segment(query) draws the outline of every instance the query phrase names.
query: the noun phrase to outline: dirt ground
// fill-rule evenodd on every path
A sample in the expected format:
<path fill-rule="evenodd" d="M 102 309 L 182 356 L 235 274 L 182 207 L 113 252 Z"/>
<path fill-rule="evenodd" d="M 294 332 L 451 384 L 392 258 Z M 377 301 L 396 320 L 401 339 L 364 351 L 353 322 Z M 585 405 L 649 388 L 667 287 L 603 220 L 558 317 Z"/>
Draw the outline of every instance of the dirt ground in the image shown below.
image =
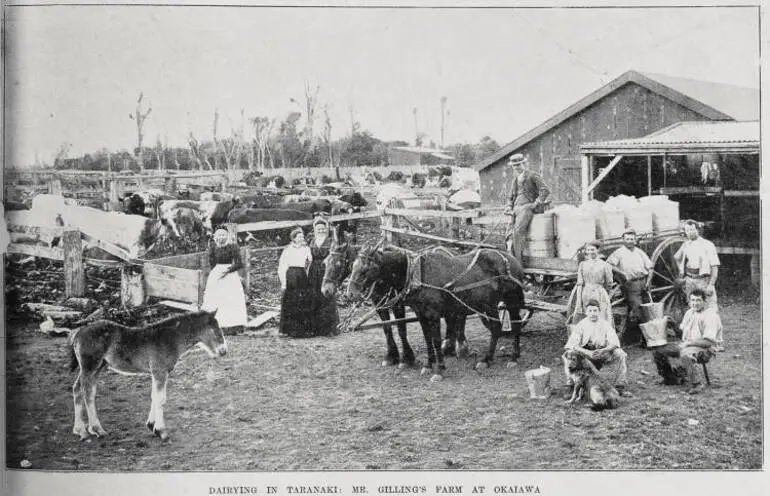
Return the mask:
<path fill-rule="evenodd" d="M 164 444 L 143 427 L 150 401 L 150 378 L 103 373 L 97 395 L 97 406 L 108 437 L 81 442 L 72 433 L 73 413 L 71 387 L 75 374 L 69 373 L 65 338 L 51 338 L 35 331 L 36 324 L 10 320 L 7 327 L 7 464 L 14 469 L 27 459 L 33 470 L 130 471 L 240 471 L 394 469 L 459 470 L 504 469 L 526 470 L 651 469 L 680 470 L 705 469 L 760 469 L 762 464 L 761 311 L 755 299 L 746 304 L 745 293 L 739 302 L 726 296 L 721 303 L 728 349 L 708 365 L 713 385 L 700 395 L 688 396 L 682 387 L 660 385 L 649 353 L 638 347 L 628 347 L 631 398 L 624 398 L 618 410 L 596 413 L 584 406 L 565 406 L 560 389 L 547 400 L 530 400 L 523 372 L 541 365 L 553 368 L 552 383 L 562 384 L 558 358 L 565 337 L 561 319 L 554 314 L 538 313 L 522 339 L 522 357 L 517 367 L 507 369 L 504 355 L 481 374 L 473 369 L 474 359 L 449 359 L 445 380 L 433 383 L 416 369 L 400 370 L 380 365 L 385 346 L 381 331 L 375 329 L 341 334 L 335 337 L 294 340 L 272 337 L 229 337 L 229 355 L 214 361 L 196 350 L 182 358 L 170 380 L 166 413 L 171 439 Z M 476 350 L 485 346 L 488 335 L 474 319 L 468 325 L 468 337 Z M 416 351 L 425 349 L 417 324 L 410 324 L 410 336 Z"/>

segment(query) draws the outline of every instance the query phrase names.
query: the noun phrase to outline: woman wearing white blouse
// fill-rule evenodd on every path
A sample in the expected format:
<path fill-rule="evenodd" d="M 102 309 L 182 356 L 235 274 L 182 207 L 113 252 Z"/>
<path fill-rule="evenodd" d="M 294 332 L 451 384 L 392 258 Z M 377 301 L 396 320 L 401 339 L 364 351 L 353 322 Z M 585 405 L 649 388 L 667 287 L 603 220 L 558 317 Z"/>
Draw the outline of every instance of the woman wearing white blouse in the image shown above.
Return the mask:
<path fill-rule="evenodd" d="M 290 236 L 291 242 L 283 251 L 279 259 L 278 274 L 283 293 L 280 318 L 279 333 L 293 337 L 301 337 L 308 336 L 311 331 L 311 312 L 308 303 L 312 295 L 312 288 L 307 276 L 307 270 L 312 258 L 310 249 L 305 242 L 304 233 L 301 228 L 297 228 L 292 231 Z"/>

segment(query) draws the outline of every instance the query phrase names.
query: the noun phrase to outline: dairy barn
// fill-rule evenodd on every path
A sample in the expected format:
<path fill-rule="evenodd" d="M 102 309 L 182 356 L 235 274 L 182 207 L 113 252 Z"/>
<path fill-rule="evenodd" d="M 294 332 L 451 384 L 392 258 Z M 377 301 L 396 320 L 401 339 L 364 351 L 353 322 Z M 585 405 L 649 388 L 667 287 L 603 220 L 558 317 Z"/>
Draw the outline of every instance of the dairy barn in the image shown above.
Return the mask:
<path fill-rule="evenodd" d="M 759 125 L 759 90 L 722 84 L 633 71 L 628 71 L 504 146 L 500 151 L 474 166 L 480 175 L 482 204 L 486 207 L 502 206 L 508 198 L 512 177 L 506 162 L 511 153 L 523 153 L 529 160 L 529 168 L 541 174 L 551 189 L 553 203 L 578 204 L 592 198 L 602 200 L 621 194 L 634 196 L 665 195 L 680 203 L 680 218 L 693 218 L 706 223 L 704 235 L 715 243 L 720 255 L 740 255 L 750 262 L 752 280 L 760 278 Z"/>

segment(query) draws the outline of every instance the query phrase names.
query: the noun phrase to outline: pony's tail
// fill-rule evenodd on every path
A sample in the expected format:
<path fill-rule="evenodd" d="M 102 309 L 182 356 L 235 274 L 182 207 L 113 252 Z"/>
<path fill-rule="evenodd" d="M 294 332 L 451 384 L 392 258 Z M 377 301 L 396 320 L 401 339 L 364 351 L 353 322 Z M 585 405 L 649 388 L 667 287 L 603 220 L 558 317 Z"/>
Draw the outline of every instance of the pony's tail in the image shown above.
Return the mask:
<path fill-rule="evenodd" d="M 67 343 L 68 343 L 70 363 L 69 364 L 69 371 L 73 372 L 79 367 L 79 363 L 74 349 L 74 340 L 76 336 L 78 330 L 73 331 L 68 337 Z"/>

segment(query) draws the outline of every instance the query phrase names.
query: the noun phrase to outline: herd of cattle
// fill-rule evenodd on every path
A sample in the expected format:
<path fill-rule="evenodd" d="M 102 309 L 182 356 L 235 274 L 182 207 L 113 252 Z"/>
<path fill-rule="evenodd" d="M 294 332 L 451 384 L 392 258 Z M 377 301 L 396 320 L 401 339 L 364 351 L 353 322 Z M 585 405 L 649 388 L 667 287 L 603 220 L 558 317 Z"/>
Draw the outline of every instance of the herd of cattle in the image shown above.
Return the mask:
<path fill-rule="evenodd" d="M 305 191 L 301 194 L 286 194 L 280 191 L 262 191 L 245 195 L 215 192 L 202 192 L 199 200 L 175 197 L 158 190 L 153 190 L 130 193 L 123 198 L 124 213 L 158 219 L 173 235 L 182 239 L 197 239 L 226 223 L 243 224 L 268 221 L 291 221 L 310 220 L 317 214 L 338 215 L 360 212 L 368 203 L 359 192 L 348 189 L 342 191 L 328 187 Z M 262 233 L 258 238 L 286 244 L 286 228 Z M 347 233 L 355 239 L 357 235 L 357 220 L 341 221 L 338 225 L 341 233 Z"/>

